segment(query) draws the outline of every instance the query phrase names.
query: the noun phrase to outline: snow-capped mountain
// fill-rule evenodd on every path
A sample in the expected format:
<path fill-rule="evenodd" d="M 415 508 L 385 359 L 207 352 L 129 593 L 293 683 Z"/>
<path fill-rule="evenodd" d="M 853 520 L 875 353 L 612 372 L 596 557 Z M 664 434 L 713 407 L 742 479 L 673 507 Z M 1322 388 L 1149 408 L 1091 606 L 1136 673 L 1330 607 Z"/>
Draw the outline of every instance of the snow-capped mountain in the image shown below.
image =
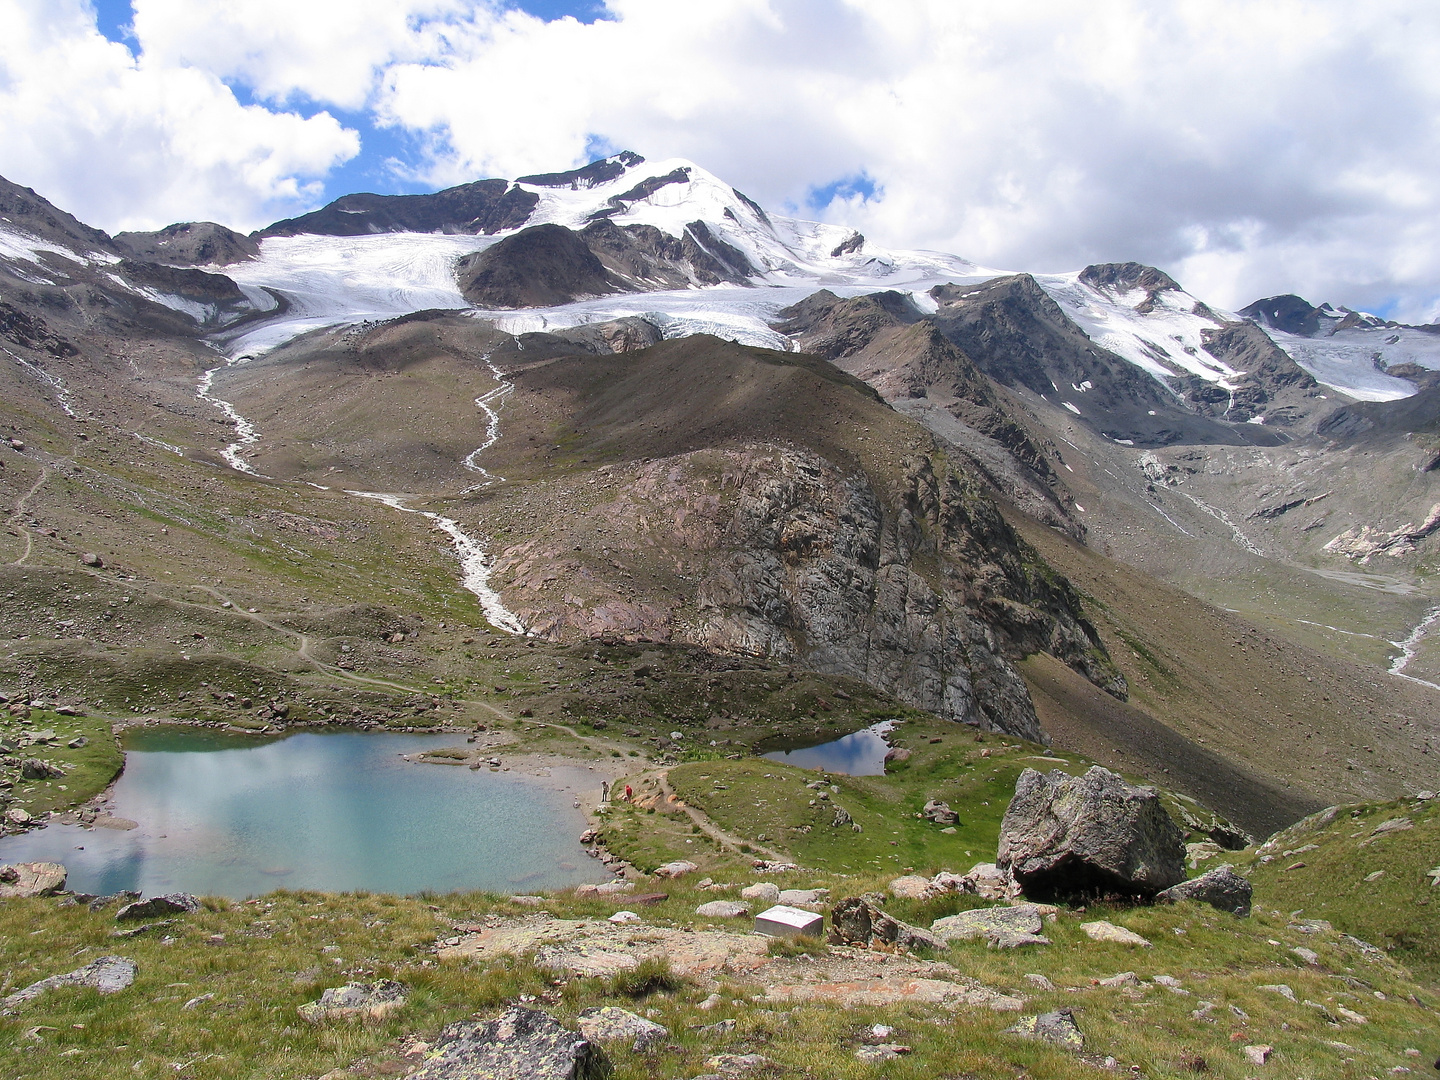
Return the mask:
<path fill-rule="evenodd" d="M 122 305 L 157 306 L 191 321 L 232 358 L 252 357 L 321 327 L 386 319 L 424 309 L 482 309 L 499 329 L 514 333 L 556 330 L 629 317 L 646 318 L 667 338 L 707 333 L 781 350 L 793 343 L 775 328 L 782 312 L 821 288 L 845 298 L 889 289 L 904 294 L 921 314 L 935 314 L 937 286 L 971 286 L 1015 275 L 944 253 L 883 249 L 853 229 L 773 215 L 737 189 L 693 163 L 676 158 L 652 162 L 627 151 L 570 171 L 467 184 L 430 195 L 348 195 L 310 214 L 277 223 L 247 238 L 210 222 L 108 238 L 13 185 L 0 212 L 0 261 L 18 278 L 40 286 L 97 286 Z M 1291 422 L 1294 413 L 1273 409 L 1273 388 L 1256 392 L 1257 341 L 1234 332 L 1248 320 L 1258 323 L 1287 359 L 1329 389 L 1358 400 L 1394 400 L 1415 393 L 1416 383 L 1401 376 L 1440 368 L 1440 335 L 1327 308 L 1261 310 L 1265 301 L 1237 314 L 1209 305 L 1154 268 L 1121 263 L 1032 278 L 1094 346 L 1154 377 L 1166 400 L 1209 416 L 1261 425 Z M 1083 415 L 1072 397 L 1090 391 L 1083 377 L 1053 388 Z M 555 281 L 569 277 L 573 288 L 556 291 Z M 526 291 L 525 275 L 547 287 Z"/>

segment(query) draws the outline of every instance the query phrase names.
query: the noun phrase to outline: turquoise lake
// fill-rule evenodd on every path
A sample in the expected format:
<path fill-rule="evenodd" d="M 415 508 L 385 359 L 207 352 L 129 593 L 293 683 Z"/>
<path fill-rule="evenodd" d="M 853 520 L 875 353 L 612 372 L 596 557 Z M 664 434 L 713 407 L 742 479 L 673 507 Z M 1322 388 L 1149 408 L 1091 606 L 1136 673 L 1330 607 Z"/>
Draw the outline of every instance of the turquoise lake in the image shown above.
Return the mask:
<path fill-rule="evenodd" d="M 113 814 L 140 823 L 133 831 L 54 825 L 0 841 L 0 861 L 56 861 L 68 867 L 70 890 L 104 895 L 128 888 L 148 895 L 176 891 L 241 898 L 279 889 L 411 893 L 481 889 L 509 893 L 558 889 L 611 876 L 577 842 L 587 822 L 562 780 L 405 761 L 403 755 L 457 744 L 457 735 L 302 733 L 269 740 L 183 728 L 149 728 L 126 734 L 126 768 L 113 791 Z"/>

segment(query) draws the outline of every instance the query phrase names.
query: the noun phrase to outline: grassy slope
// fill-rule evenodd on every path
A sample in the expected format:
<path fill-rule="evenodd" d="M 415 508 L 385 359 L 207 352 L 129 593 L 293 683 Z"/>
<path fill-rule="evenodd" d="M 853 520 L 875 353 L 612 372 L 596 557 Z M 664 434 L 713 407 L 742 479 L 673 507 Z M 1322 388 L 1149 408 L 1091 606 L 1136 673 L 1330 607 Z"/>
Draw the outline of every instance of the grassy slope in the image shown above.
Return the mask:
<path fill-rule="evenodd" d="M 634 1005 L 593 978 L 553 982 L 522 960 L 481 965 L 434 961 L 424 947 L 453 933 L 451 925 L 515 909 L 501 898 L 473 894 L 426 898 L 278 893 L 252 904 L 217 903 L 158 932 L 116 942 L 108 915 L 40 900 L 0 904 L 4 991 L 115 952 L 135 959 L 141 972 L 134 987 L 107 999 L 86 990 L 54 990 L 0 1022 L 0 1073 L 18 1080 L 183 1076 L 204 1079 L 310 1077 L 350 1065 L 349 1076 L 395 1076 L 413 1035 L 426 1040 L 449 1020 L 494 1013 L 523 993 L 567 1023 L 592 1003 Z M 1125 924 L 1155 943 L 1146 951 L 1089 942 L 1070 913 L 1045 930 L 1056 944 L 1043 950 L 1002 954 L 972 942 L 954 946 L 947 959 L 988 985 L 1028 995 L 1031 1009 L 1074 1008 L 1093 1060 L 1109 1054 L 1154 1078 L 1192 1076 L 1200 1057 L 1208 1074 L 1235 1080 L 1254 1073 L 1239 1051 L 1248 1042 L 1272 1043 L 1274 1075 L 1358 1078 L 1413 1062 L 1403 1050 L 1440 1039 L 1435 997 L 1385 961 L 1367 961 L 1337 938 L 1301 934 L 1268 912 L 1244 921 L 1200 907 L 1092 910 L 1084 914 Z M 876 1074 L 852 1056 L 863 1031 L 876 1021 L 890 1024 L 915 1053 L 886 1067 L 886 1077 L 1031 1075 L 1074 1080 L 1095 1075 L 1094 1068 L 1069 1054 L 1002 1034 L 1016 1014 L 925 1007 L 869 1008 L 802 1007 L 785 1013 L 749 1001 L 754 984 L 724 976 L 722 1009 L 706 1013 L 697 1008 L 708 989 L 691 985 L 640 1004 L 673 1033 L 663 1046 L 646 1056 L 613 1046 L 618 1080 L 697 1074 L 713 1052 L 759 1052 L 780 1064 L 772 1075 L 847 1080 Z M 306 1024 L 293 1011 L 329 985 L 393 976 L 412 988 L 410 1002 L 400 1013 L 378 1024 Z M 645 912 L 651 922 L 690 924 L 696 904 L 717 896 L 681 882 L 666 885 L 671 899 Z M 1190 993 L 1098 988 L 1091 982 L 1126 970 L 1176 976 Z M 1271 983 L 1288 983 L 1300 1000 L 1362 1013 L 1370 1022 L 1332 1026 L 1318 1009 L 1258 988 Z M 605 916 L 619 903 L 558 897 L 546 907 L 559 916 Z M 840 895 L 875 887 L 885 878 L 779 878 L 781 886 L 828 884 Z M 955 909 L 950 905 L 894 904 L 900 916 L 924 921 Z M 721 1017 L 737 1020 L 735 1032 L 719 1036 L 694 1030 Z M 1058 988 L 1041 993 L 1025 982 L 1026 972 L 1044 972 Z M 1316 949 L 1322 966 L 1310 967 L 1289 951 L 1299 944 Z M 1191 1015 L 1206 1002 L 1217 1004 L 1208 1019 Z"/>
<path fill-rule="evenodd" d="M 1440 868 L 1440 801 L 1401 800 L 1397 802 L 1354 804 L 1318 815 L 1287 829 L 1252 854 L 1250 875 L 1260 893 L 1277 907 L 1332 922 L 1337 928 L 1383 947 L 1432 981 L 1440 981 L 1440 889 L 1426 872 Z M 1398 819 L 1411 820 L 1412 829 L 1375 834 L 1376 825 Z"/>

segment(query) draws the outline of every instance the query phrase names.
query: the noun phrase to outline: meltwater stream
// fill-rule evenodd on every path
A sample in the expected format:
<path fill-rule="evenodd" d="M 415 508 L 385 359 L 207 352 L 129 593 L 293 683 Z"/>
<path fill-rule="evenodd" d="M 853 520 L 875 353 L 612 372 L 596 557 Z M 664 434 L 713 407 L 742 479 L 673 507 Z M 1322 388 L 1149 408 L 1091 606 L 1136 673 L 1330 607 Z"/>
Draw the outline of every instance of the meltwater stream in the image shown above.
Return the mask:
<path fill-rule="evenodd" d="M 113 790 L 114 815 L 139 824 L 130 830 L 57 825 L 0 840 L 0 861 L 53 861 L 66 865 L 71 890 L 105 895 L 129 888 L 150 895 L 175 891 L 241 897 L 285 889 L 362 890 L 396 893 L 482 889 L 506 892 L 552 890 L 610 876 L 577 842 L 586 820 L 572 802 L 595 774 L 543 778 L 408 761 L 400 756 L 455 745 L 456 736 L 342 732 L 297 734 L 270 740 L 185 728 L 141 728 L 126 734 L 127 767 Z"/>
<path fill-rule="evenodd" d="M 402 495 L 346 489 L 346 494 L 376 500 L 401 512 L 419 514 L 450 538 L 460 560 L 463 587 L 477 597 L 487 621 L 499 629 L 518 635 L 526 632 L 518 616 L 505 606 L 500 596 L 489 584 L 492 567 L 490 558 L 478 541 L 463 531 L 454 519 L 407 506 Z M 485 361 L 497 382 L 496 388 L 475 399 L 475 404 L 486 416 L 486 434 L 483 443 L 461 461 L 465 468 L 484 477 L 483 482 L 464 490 L 474 491 L 503 478 L 490 473 L 477 463 L 477 456 L 497 442 L 500 436 L 500 419 L 496 406 L 513 391 L 514 385 L 504 378 L 504 372 L 491 362 L 487 354 Z M 212 393 L 216 367 L 205 372 L 197 387 L 197 397 L 224 411 L 235 427 L 237 440 L 222 451 L 222 458 L 236 470 L 255 476 L 261 475 L 241 456 L 242 450 L 260 439 L 258 431 L 233 405 Z M 244 361 L 227 361 L 227 366 Z"/>

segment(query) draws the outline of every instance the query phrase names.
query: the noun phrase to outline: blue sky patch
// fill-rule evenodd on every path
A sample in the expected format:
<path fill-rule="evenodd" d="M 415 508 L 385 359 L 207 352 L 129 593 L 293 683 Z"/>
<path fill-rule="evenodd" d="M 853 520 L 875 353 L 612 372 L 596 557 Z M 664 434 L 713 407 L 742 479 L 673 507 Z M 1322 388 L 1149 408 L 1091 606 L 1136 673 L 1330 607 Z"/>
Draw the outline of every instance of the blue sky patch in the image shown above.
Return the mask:
<path fill-rule="evenodd" d="M 807 206 L 816 211 L 822 211 L 837 199 L 848 200 L 858 195 L 867 201 L 875 197 L 878 189 L 876 182 L 863 171 L 831 181 L 825 185 L 810 188 L 805 201 Z"/>

